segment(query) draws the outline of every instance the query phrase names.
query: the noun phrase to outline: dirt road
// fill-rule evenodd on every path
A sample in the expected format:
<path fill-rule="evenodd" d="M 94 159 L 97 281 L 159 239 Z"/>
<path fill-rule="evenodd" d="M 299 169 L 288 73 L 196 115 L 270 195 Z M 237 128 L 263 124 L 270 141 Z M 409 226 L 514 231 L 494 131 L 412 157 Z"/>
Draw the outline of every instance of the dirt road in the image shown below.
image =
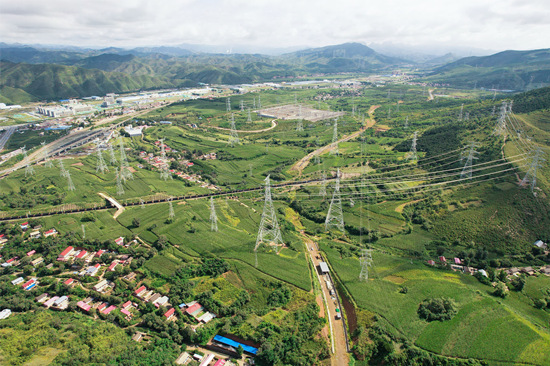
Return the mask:
<path fill-rule="evenodd" d="M 290 170 L 298 171 L 299 175 L 301 175 L 303 170 L 309 163 L 311 159 L 315 156 L 321 155 L 334 149 L 335 145 L 331 143 L 331 144 L 322 147 L 310 153 L 301 159 L 292 166 Z M 358 136 L 367 129 L 373 127 L 376 122 L 373 115 L 374 111 L 381 106 L 377 105 L 370 106 L 368 113 L 369 117 L 368 118 L 365 125 L 359 130 L 349 135 L 342 137 L 337 143 L 348 141 Z"/>
<path fill-rule="evenodd" d="M 276 120 L 272 120 L 271 123 L 272 123 L 271 127 L 263 129 L 257 130 L 236 130 L 236 132 L 241 133 L 259 133 L 266 132 L 273 129 L 277 126 L 277 122 Z M 232 129 L 213 126 L 208 126 L 219 130 L 229 131 Z"/>
<path fill-rule="evenodd" d="M 327 318 L 329 326 L 331 357 L 331 366 L 337 366 L 348 365 L 349 361 L 349 354 L 347 350 L 346 335 L 344 328 L 344 323 L 343 319 L 336 319 L 337 309 L 339 309 L 335 296 L 331 295 L 331 290 L 335 288 L 328 275 L 321 275 L 319 271 L 319 263 L 323 261 L 318 249 L 318 244 L 302 233 L 311 260 L 314 265 L 317 280 L 322 290 L 322 297 L 328 308 Z"/>

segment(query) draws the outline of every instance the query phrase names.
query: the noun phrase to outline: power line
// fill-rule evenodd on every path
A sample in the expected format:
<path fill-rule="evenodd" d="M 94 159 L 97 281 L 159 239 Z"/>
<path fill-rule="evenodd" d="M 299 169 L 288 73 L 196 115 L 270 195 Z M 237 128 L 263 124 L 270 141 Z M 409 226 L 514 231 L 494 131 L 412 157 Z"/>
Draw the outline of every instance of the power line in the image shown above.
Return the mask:
<path fill-rule="evenodd" d="M 361 270 L 359 277 L 360 282 L 361 281 L 367 281 L 369 277 L 369 272 L 368 267 L 372 266 L 373 261 L 372 258 L 372 250 L 370 249 L 363 249 L 362 252 L 360 260 Z"/>
<path fill-rule="evenodd" d="M 282 248 L 283 242 L 271 194 L 270 179 L 269 174 L 265 180 L 265 200 L 258 233 L 254 251 L 256 253 L 259 246 L 266 243 L 269 245 L 274 245 Z M 256 257 L 256 267 L 257 265 L 257 255 Z M 276 251 L 279 252 L 280 249 Z"/>

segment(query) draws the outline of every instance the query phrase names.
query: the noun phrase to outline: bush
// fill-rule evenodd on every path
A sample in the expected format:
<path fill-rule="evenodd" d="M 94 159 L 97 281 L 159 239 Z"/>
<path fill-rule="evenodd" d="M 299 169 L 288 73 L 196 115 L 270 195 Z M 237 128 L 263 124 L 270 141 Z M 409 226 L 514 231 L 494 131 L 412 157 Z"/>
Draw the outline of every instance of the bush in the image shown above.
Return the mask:
<path fill-rule="evenodd" d="M 498 282 L 493 293 L 493 295 L 498 297 L 505 298 L 508 294 L 508 289 L 506 285 L 502 282 Z"/>
<path fill-rule="evenodd" d="M 435 320 L 442 321 L 451 319 L 457 312 L 457 306 L 453 299 L 447 298 L 433 298 L 431 299 L 425 299 L 419 306 L 418 311 L 418 315 L 422 318 L 428 321 L 433 321 Z"/>
<path fill-rule="evenodd" d="M 535 308 L 540 309 L 542 309 L 546 307 L 547 305 L 547 303 L 545 299 L 543 298 L 539 298 L 541 299 L 536 299 L 534 300 L 534 304 Z"/>

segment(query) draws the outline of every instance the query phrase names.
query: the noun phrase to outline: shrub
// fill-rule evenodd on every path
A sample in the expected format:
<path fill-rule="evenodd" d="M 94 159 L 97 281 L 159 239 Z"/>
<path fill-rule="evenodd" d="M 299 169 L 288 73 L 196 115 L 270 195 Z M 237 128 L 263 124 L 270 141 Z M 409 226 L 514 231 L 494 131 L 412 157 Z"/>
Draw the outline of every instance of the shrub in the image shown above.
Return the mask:
<path fill-rule="evenodd" d="M 442 321 L 451 319 L 457 312 L 457 306 L 453 299 L 447 298 L 433 298 L 431 299 L 426 299 L 420 303 L 418 310 L 418 315 L 422 318 L 428 321 L 433 321 L 435 320 Z"/>

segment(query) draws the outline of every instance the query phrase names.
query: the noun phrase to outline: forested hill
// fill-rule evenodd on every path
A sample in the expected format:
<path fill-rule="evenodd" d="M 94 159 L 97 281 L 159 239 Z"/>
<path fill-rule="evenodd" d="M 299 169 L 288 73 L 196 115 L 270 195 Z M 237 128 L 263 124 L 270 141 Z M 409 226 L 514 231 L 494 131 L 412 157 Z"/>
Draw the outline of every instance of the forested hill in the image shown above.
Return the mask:
<path fill-rule="evenodd" d="M 514 112 L 521 113 L 527 113 L 532 112 L 538 110 L 546 109 L 550 109 L 550 87 L 546 87 L 515 95 L 513 101 L 513 108 Z"/>
<path fill-rule="evenodd" d="M 40 100 L 51 100 L 92 95 L 103 95 L 110 92 L 125 92 L 143 89 L 169 87 L 173 85 L 164 79 L 143 75 L 131 75 L 115 72 L 107 72 L 95 69 L 87 69 L 79 67 L 53 64 L 36 64 L 14 63 L 2 61 L 0 65 L 0 102 L 7 103 L 15 103 Z"/>

